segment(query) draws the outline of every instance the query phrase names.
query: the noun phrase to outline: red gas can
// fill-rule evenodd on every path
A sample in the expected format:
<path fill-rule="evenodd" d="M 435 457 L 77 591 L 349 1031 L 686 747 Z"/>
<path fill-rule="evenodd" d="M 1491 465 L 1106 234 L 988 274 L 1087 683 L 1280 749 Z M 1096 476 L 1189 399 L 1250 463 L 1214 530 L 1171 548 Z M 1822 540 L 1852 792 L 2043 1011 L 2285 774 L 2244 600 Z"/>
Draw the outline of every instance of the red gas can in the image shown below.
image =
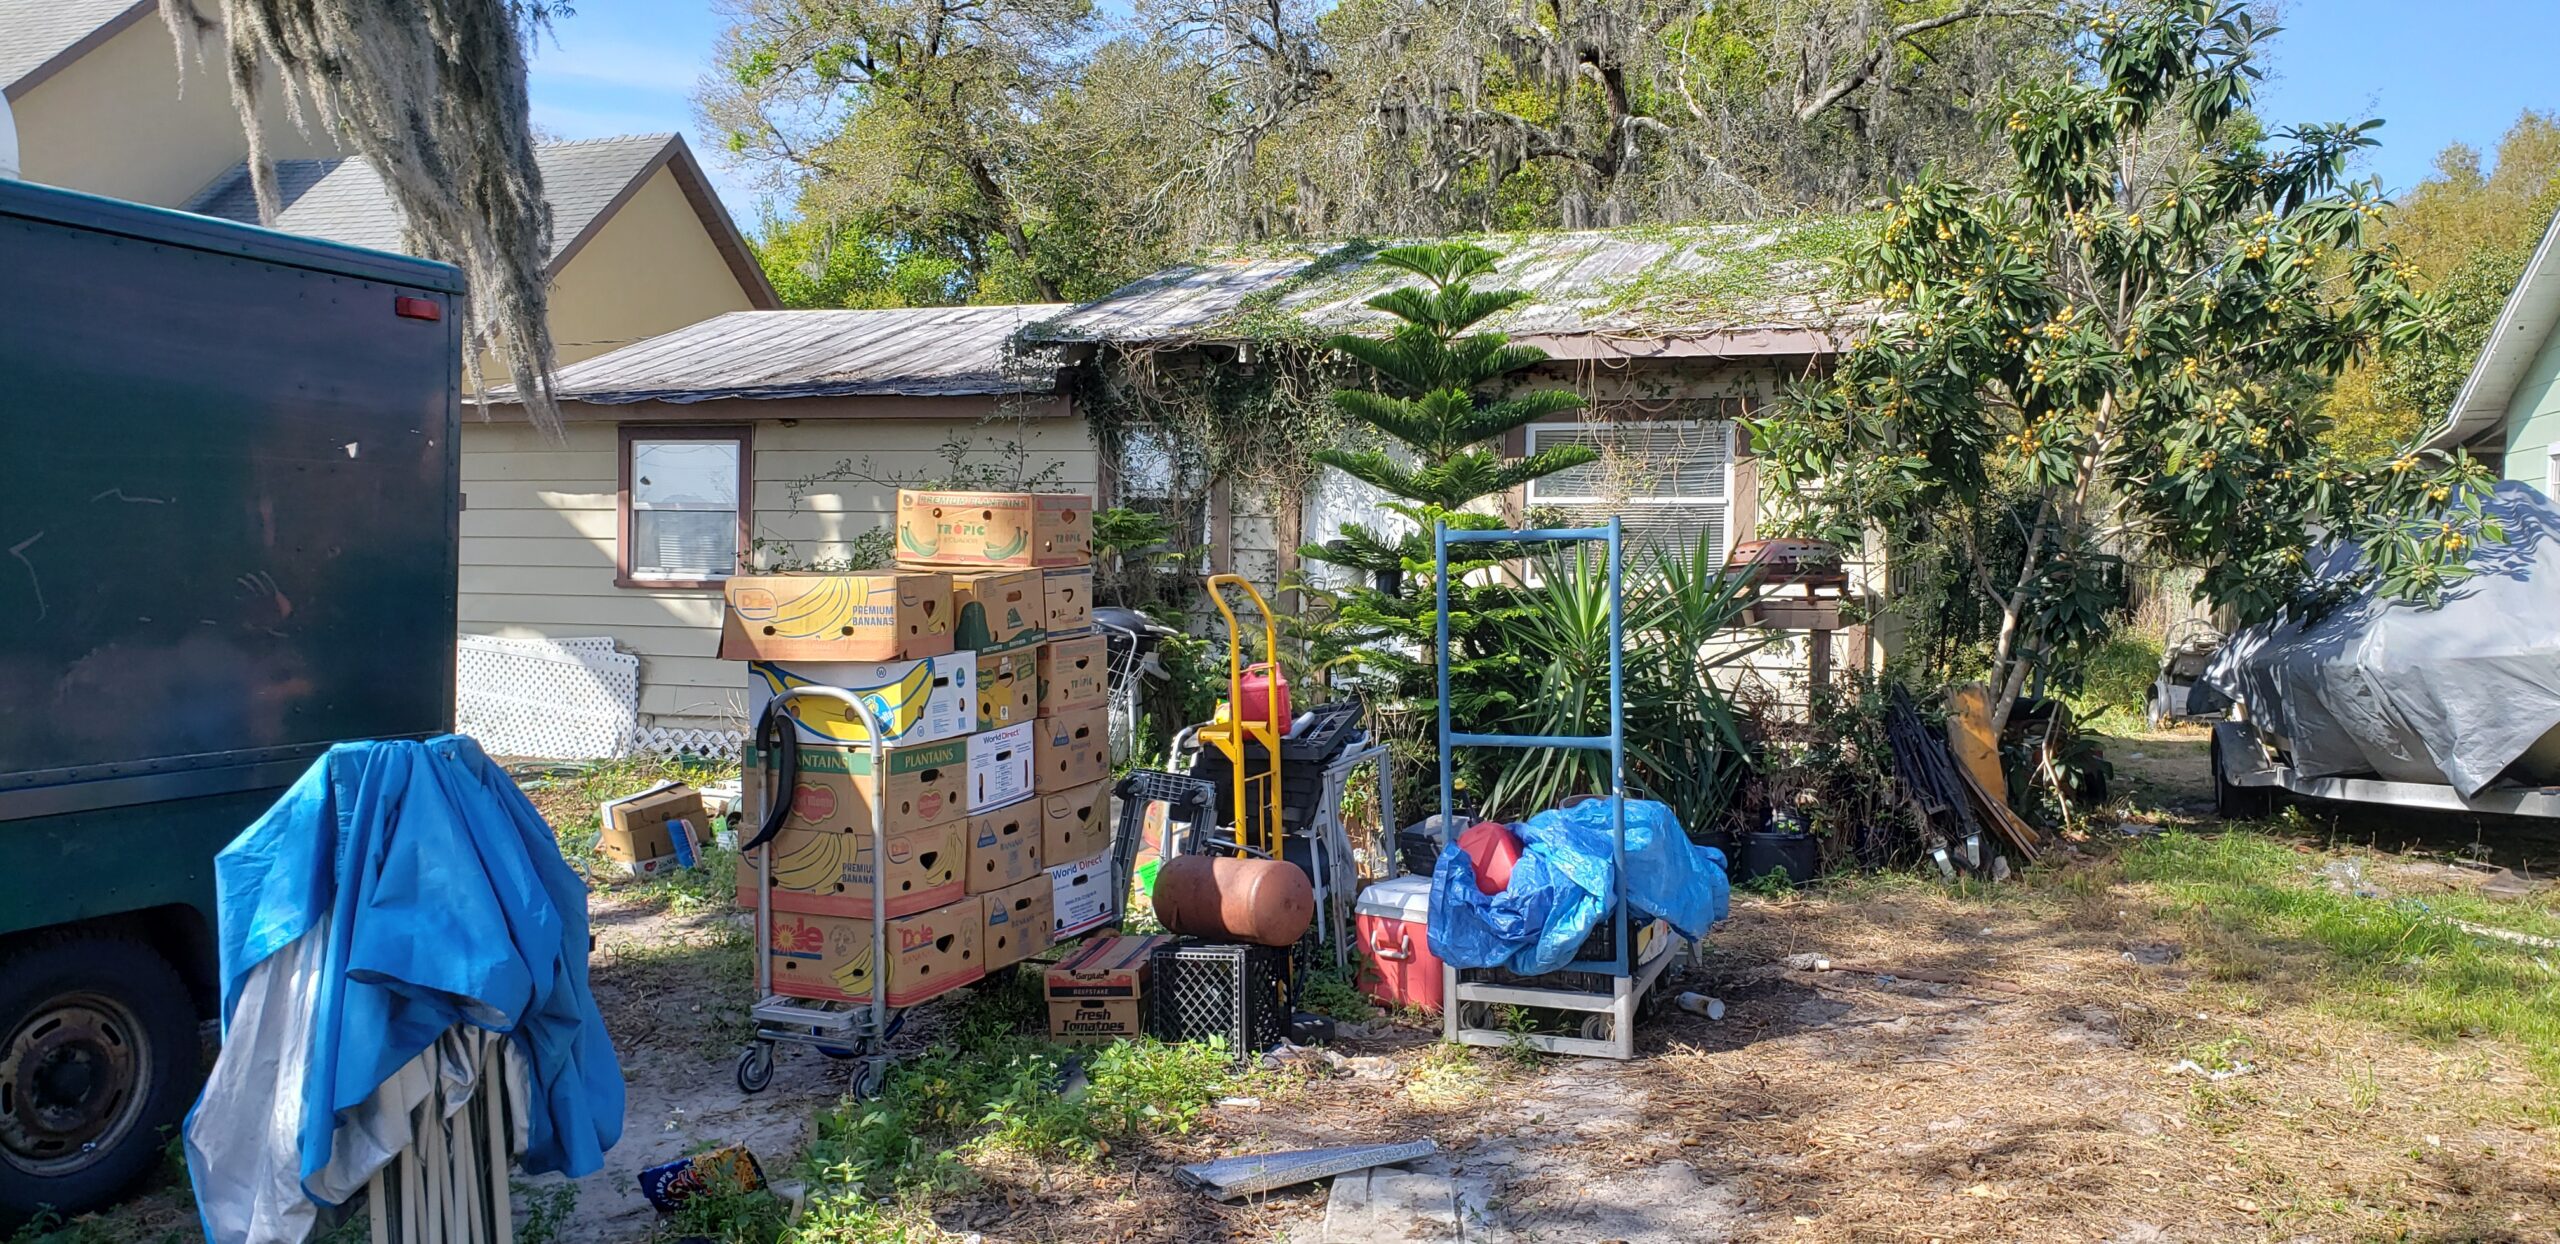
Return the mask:
<path fill-rule="evenodd" d="M 1276 719 L 1270 711 L 1275 697 L 1279 729 L 1285 733 L 1293 719 L 1289 687 L 1284 675 L 1271 663 L 1257 663 L 1247 667 L 1239 681 L 1236 720 L 1250 723 L 1267 723 Z"/>
<path fill-rule="evenodd" d="M 1443 964 L 1429 948 L 1427 936 L 1431 877 L 1405 876 L 1371 885 L 1360 893 L 1356 907 L 1358 935 L 1369 970 L 1363 973 L 1359 988 L 1388 1007 L 1412 1007 L 1437 1014 L 1444 1006 Z"/>

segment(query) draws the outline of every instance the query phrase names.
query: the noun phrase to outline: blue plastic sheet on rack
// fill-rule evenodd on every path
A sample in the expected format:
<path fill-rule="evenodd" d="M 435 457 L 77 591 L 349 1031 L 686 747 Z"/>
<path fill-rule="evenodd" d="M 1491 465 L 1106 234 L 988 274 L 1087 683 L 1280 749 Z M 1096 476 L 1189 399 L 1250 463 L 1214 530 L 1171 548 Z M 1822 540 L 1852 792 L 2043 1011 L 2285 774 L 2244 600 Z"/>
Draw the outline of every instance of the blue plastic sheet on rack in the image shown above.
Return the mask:
<path fill-rule="evenodd" d="M 1430 947 L 1445 963 L 1462 968 L 1501 967 L 1522 975 L 1539 975 L 1567 967 L 1609 911 L 1614 869 L 1610 802 L 1594 799 L 1563 810 L 1543 811 L 1512 827 L 1524 848 L 1504 891 L 1488 896 L 1478 889 L 1473 864 L 1453 838 L 1436 861 L 1428 930 Z M 1627 895 L 1636 914 L 1667 920 L 1682 937 L 1697 940 L 1729 910 L 1729 885 L 1723 853 L 1691 843 L 1670 808 L 1657 802 L 1631 799 L 1626 804 Z"/>

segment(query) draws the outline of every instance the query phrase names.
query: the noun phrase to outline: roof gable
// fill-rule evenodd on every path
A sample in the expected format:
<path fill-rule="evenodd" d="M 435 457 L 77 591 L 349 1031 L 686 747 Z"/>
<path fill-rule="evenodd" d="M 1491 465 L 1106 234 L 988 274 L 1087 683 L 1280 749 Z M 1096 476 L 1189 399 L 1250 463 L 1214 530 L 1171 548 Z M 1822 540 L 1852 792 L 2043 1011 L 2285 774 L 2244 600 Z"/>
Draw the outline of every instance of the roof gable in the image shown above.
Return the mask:
<path fill-rule="evenodd" d="M 2425 443 L 2428 448 L 2446 450 L 2482 439 L 2506 426 L 2516 390 L 2560 322 L 2560 215 L 2549 226 L 2504 305 L 2452 405 Z"/>
<path fill-rule="evenodd" d="M 10 99 L 18 98 L 55 72 L 147 15 L 154 7 L 154 0 L 0 0 L 0 89 Z"/>

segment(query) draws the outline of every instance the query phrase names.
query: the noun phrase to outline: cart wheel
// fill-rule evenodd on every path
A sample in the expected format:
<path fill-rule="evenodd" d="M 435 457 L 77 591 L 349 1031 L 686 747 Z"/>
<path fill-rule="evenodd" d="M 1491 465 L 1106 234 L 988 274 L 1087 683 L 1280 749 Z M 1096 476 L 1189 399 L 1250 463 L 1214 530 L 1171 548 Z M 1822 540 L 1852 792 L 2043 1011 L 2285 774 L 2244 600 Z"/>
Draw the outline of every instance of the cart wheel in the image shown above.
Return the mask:
<path fill-rule="evenodd" d="M 1486 1030 L 1493 1028 L 1490 1004 L 1479 1002 L 1469 1002 L 1461 1004 L 1458 1015 L 1461 1029 Z"/>
<path fill-rule="evenodd" d="M 1599 1041 L 1611 1040 L 1611 1016 L 1594 1013 L 1586 1016 L 1580 1023 L 1579 1034 L 1584 1040 Z"/>
<path fill-rule="evenodd" d="M 775 1049 L 771 1042 L 758 1041 L 741 1050 L 736 1069 L 736 1082 L 743 1093 L 752 1094 L 760 1092 L 771 1083 L 775 1067 Z"/>
<path fill-rule="evenodd" d="M 849 1088 L 851 1095 L 860 1101 L 876 1098 L 885 1086 L 888 1070 L 888 1058 L 876 1056 L 862 1060 L 855 1069 Z"/>

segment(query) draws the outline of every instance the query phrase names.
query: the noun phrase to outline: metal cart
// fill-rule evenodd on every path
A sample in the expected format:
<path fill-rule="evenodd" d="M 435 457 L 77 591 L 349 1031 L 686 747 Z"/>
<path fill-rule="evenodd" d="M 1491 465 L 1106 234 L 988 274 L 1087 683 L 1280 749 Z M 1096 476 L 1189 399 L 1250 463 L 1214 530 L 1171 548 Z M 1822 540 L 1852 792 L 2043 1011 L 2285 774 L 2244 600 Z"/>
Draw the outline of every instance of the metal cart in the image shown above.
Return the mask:
<path fill-rule="evenodd" d="M 1614 515 L 1605 527 L 1483 531 L 1450 529 L 1445 522 L 1435 524 L 1436 633 L 1441 825 L 1454 826 L 1454 748 L 1461 746 L 1523 749 L 1564 748 L 1604 750 L 1609 753 L 1614 894 L 1610 905 L 1611 958 L 1574 961 L 1556 972 L 1527 981 L 1475 979 L 1455 967 L 1444 968 L 1444 1038 L 1450 1042 L 1499 1047 L 1523 1044 L 1547 1052 L 1625 1059 L 1633 1057 L 1635 1014 L 1683 941 L 1659 923 L 1642 945 L 1631 935 L 1648 930 L 1631 920 L 1626 888 L 1626 786 L 1622 587 L 1623 525 Z M 1580 542 L 1606 542 L 1611 657 L 1609 731 L 1605 736 L 1547 736 L 1455 732 L 1450 707 L 1449 561 L 1451 545 Z M 1514 1032 L 1490 1024 L 1496 1005 L 1587 1013 L 1578 1036 Z"/>
<path fill-rule="evenodd" d="M 774 993 L 772 975 L 771 841 L 788 815 L 796 785 L 789 756 L 796 755 L 796 735 L 784 707 L 803 697 L 841 702 L 864 725 L 873 774 L 886 775 L 886 746 L 881 716 L 856 693 L 835 687 L 802 686 L 777 692 L 751 736 L 771 754 L 784 756 L 783 771 L 760 783 L 762 808 L 747 825 L 755 827 L 753 837 L 740 837 L 741 856 L 752 854 L 758 878 L 754 925 L 757 1001 L 751 1011 L 756 1034 L 737 1059 L 736 1080 L 743 1093 L 758 1093 L 772 1081 L 778 1044 L 810 1045 L 833 1057 L 859 1060 L 849 1090 L 858 1098 L 874 1097 L 885 1082 L 889 1061 L 882 1049 L 901 1019 L 887 1005 L 889 962 L 886 945 L 887 798 L 878 795 L 871 800 L 872 922 L 873 976 L 867 1004 L 791 998 Z"/>

